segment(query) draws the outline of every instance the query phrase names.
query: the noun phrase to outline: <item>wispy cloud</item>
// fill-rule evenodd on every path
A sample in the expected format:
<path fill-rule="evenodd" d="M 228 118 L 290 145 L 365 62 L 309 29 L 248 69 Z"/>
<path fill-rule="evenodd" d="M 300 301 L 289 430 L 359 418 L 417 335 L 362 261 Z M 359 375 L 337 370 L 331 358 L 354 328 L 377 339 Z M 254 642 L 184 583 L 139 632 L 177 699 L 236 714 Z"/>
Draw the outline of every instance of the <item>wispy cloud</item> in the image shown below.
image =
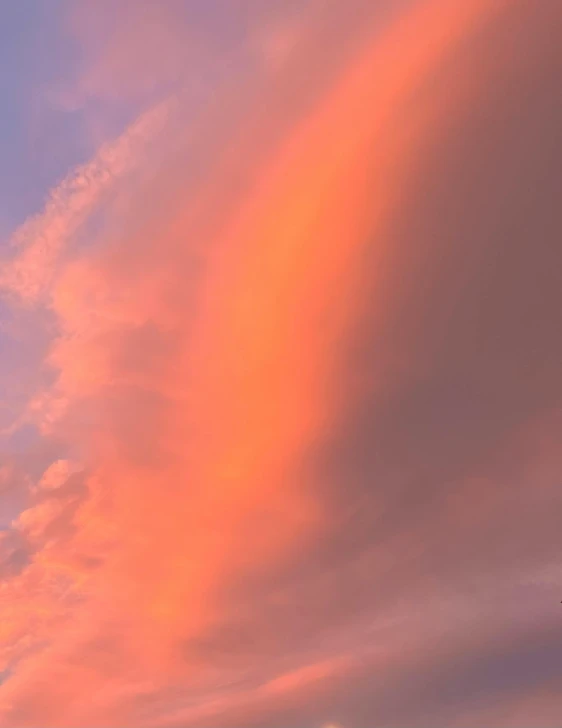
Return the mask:
<path fill-rule="evenodd" d="M 49 195 L 43 211 L 27 220 L 12 235 L 9 244 L 13 249 L 14 259 L 4 263 L 0 278 L 0 283 L 5 291 L 16 295 L 27 303 L 34 303 L 41 299 L 49 289 L 60 257 L 79 231 L 120 177 L 133 171 L 135 164 L 141 164 L 143 146 L 163 127 L 167 113 L 167 104 L 163 104 L 143 114 L 116 140 L 102 146 L 93 160 L 73 170 Z"/>

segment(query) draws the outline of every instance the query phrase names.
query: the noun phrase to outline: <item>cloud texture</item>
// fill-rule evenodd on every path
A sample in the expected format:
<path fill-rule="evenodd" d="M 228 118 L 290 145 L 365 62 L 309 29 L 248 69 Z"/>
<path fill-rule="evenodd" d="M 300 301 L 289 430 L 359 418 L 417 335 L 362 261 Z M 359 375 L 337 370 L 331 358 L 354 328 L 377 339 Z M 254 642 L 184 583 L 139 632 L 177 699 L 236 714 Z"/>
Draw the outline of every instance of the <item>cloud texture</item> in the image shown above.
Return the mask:
<path fill-rule="evenodd" d="M 0 538 L 0 724 L 12 727 L 220 726 L 225 727 L 559 725 L 561 643 L 559 537 L 562 395 L 562 221 L 557 200 L 562 108 L 558 102 L 562 13 L 556 0 L 533 5 L 520 0 L 408 0 L 401 2 L 242 2 L 234 14 L 228 2 L 83 2 L 62 8 L 60 20 L 82 51 L 70 94 L 86 107 L 129 104 L 139 117 L 48 193 L 44 211 L 33 211 L 5 247 L 1 277 L 12 330 L 32 325 L 42 336 L 27 365 L 36 372 L 18 418 L 3 436 L 8 454 L 0 481 L 25 501 Z M 203 76 L 213 90 L 200 105 L 192 88 Z"/>

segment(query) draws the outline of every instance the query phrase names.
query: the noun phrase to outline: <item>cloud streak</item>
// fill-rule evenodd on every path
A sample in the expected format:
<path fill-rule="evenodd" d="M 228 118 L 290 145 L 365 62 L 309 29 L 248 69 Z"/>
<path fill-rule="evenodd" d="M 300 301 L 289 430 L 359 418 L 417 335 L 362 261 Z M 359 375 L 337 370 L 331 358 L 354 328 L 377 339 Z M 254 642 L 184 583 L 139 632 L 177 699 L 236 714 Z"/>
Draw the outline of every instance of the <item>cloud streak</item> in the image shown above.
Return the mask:
<path fill-rule="evenodd" d="M 129 172 L 142 154 L 142 148 L 163 126 L 167 111 L 165 103 L 143 114 L 118 139 L 101 147 L 93 160 L 75 169 L 51 192 L 42 212 L 30 218 L 12 235 L 9 244 L 15 251 L 14 259 L 3 266 L 1 282 L 3 289 L 18 296 L 27 303 L 34 303 L 49 291 L 59 258 L 65 251 L 65 247 L 75 239 L 84 223 L 92 216 L 103 198 L 120 177 Z"/>

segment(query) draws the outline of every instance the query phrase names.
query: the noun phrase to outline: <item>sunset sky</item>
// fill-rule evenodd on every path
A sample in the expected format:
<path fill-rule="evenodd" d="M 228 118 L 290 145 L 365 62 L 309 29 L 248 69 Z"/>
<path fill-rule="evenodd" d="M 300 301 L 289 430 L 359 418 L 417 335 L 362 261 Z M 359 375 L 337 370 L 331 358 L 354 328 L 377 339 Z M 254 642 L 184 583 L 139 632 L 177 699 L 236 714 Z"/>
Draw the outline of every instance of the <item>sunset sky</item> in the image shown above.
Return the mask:
<path fill-rule="evenodd" d="M 0 728 L 561 728 L 562 715 L 562 4 L 560 0 L 3 0 L 0 8 Z"/>

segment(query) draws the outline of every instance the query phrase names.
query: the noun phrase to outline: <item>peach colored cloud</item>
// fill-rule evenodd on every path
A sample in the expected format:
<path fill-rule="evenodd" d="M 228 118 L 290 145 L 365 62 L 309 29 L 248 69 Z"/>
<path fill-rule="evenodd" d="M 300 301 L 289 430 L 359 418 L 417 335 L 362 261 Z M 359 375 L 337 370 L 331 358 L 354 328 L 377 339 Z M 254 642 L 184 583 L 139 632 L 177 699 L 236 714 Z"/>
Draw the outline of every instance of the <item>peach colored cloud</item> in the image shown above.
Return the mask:
<path fill-rule="evenodd" d="M 145 117 L 135 126 L 133 147 L 129 132 L 78 174 L 86 188 L 73 176 L 53 196 L 44 214 L 23 226 L 24 251 L 10 266 L 4 285 L 26 298 L 44 297 L 57 326 L 47 363 L 55 373 L 54 387 L 34 399 L 38 419 L 67 443 L 80 468 L 61 458 L 47 469 L 13 529 L 25 540 L 30 560 L 1 586 L 2 664 L 10 672 L 0 690 L 1 721 L 10 726 L 105 726 L 181 724 L 257 721 L 274 697 L 299 710 L 312 687 L 327 701 L 321 686 L 361 677 L 365 665 L 387 673 L 390 693 L 403 691 L 403 678 L 449 654 L 438 642 L 443 625 L 470 625 L 472 612 L 442 586 L 413 619 L 384 604 L 411 642 L 401 643 L 394 630 L 378 636 L 369 615 L 359 614 L 356 628 L 339 628 L 336 605 L 323 605 L 326 623 L 313 617 L 307 626 L 330 635 L 321 651 L 287 629 L 285 613 L 303 607 L 283 581 L 291 569 L 336 603 L 350 598 L 325 569 L 317 581 L 306 572 L 306 562 L 335 526 L 326 477 L 312 466 L 319 451 L 328 445 L 357 386 L 342 379 L 349 347 L 372 287 L 386 291 L 390 265 L 396 264 L 392 237 L 402 205 L 422 192 L 412 183 L 432 165 L 428 153 L 440 129 L 430 84 L 451 55 L 503 7 L 499 2 L 421 0 L 407 6 L 328 81 L 310 109 L 295 120 L 295 108 L 281 109 L 288 130 L 278 143 L 259 152 L 259 163 L 219 151 L 210 175 L 199 185 L 168 156 L 170 149 L 186 150 L 181 104 L 165 122 L 170 137 L 145 154 Z M 386 539 L 386 552 L 372 545 L 349 567 L 360 584 L 378 576 L 391 595 L 393 566 L 402 550 L 416 563 L 424 528 L 419 523 Z M 453 524 L 459 534 L 496 517 L 505 499 L 499 491 L 470 511 L 467 490 L 460 490 L 461 518 L 450 517 L 460 505 L 454 497 L 440 505 L 444 529 Z M 103 236 L 69 256 L 65 247 L 100 204 L 108 218 Z M 376 328 L 403 300 L 389 292 L 373 315 Z M 237 165 L 257 166 L 258 174 L 244 190 L 237 190 Z M 137 51 L 152 23 L 133 29 L 132 47 Z M 142 180 L 129 174 L 115 181 L 112 170 L 129 170 L 137 163 L 143 170 Z M 439 114 L 454 116 L 460 93 L 438 107 Z M 117 60 L 108 53 L 109 69 L 127 59 L 127 32 Z M 485 492 L 493 478 L 467 480 L 473 489 Z M 463 641 L 467 680 L 475 658 Z M 395 371 L 373 389 L 386 395 Z"/>
<path fill-rule="evenodd" d="M 26 221 L 12 236 L 10 244 L 15 250 L 15 259 L 4 262 L 0 277 L 2 288 L 30 303 L 35 301 L 47 292 L 55 273 L 58 259 L 65 251 L 65 247 L 77 236 L 81 227 L 95 211 L 107 193 L 119 178 L 131 170 L 142 155 L 143 146 L 162 128 L 167 114 L 167 104 L 162 104 L 142 115 L 115 141 L 102 146 L 94 159 L 72 171 L 50 194 L 42 212 Z"/>

